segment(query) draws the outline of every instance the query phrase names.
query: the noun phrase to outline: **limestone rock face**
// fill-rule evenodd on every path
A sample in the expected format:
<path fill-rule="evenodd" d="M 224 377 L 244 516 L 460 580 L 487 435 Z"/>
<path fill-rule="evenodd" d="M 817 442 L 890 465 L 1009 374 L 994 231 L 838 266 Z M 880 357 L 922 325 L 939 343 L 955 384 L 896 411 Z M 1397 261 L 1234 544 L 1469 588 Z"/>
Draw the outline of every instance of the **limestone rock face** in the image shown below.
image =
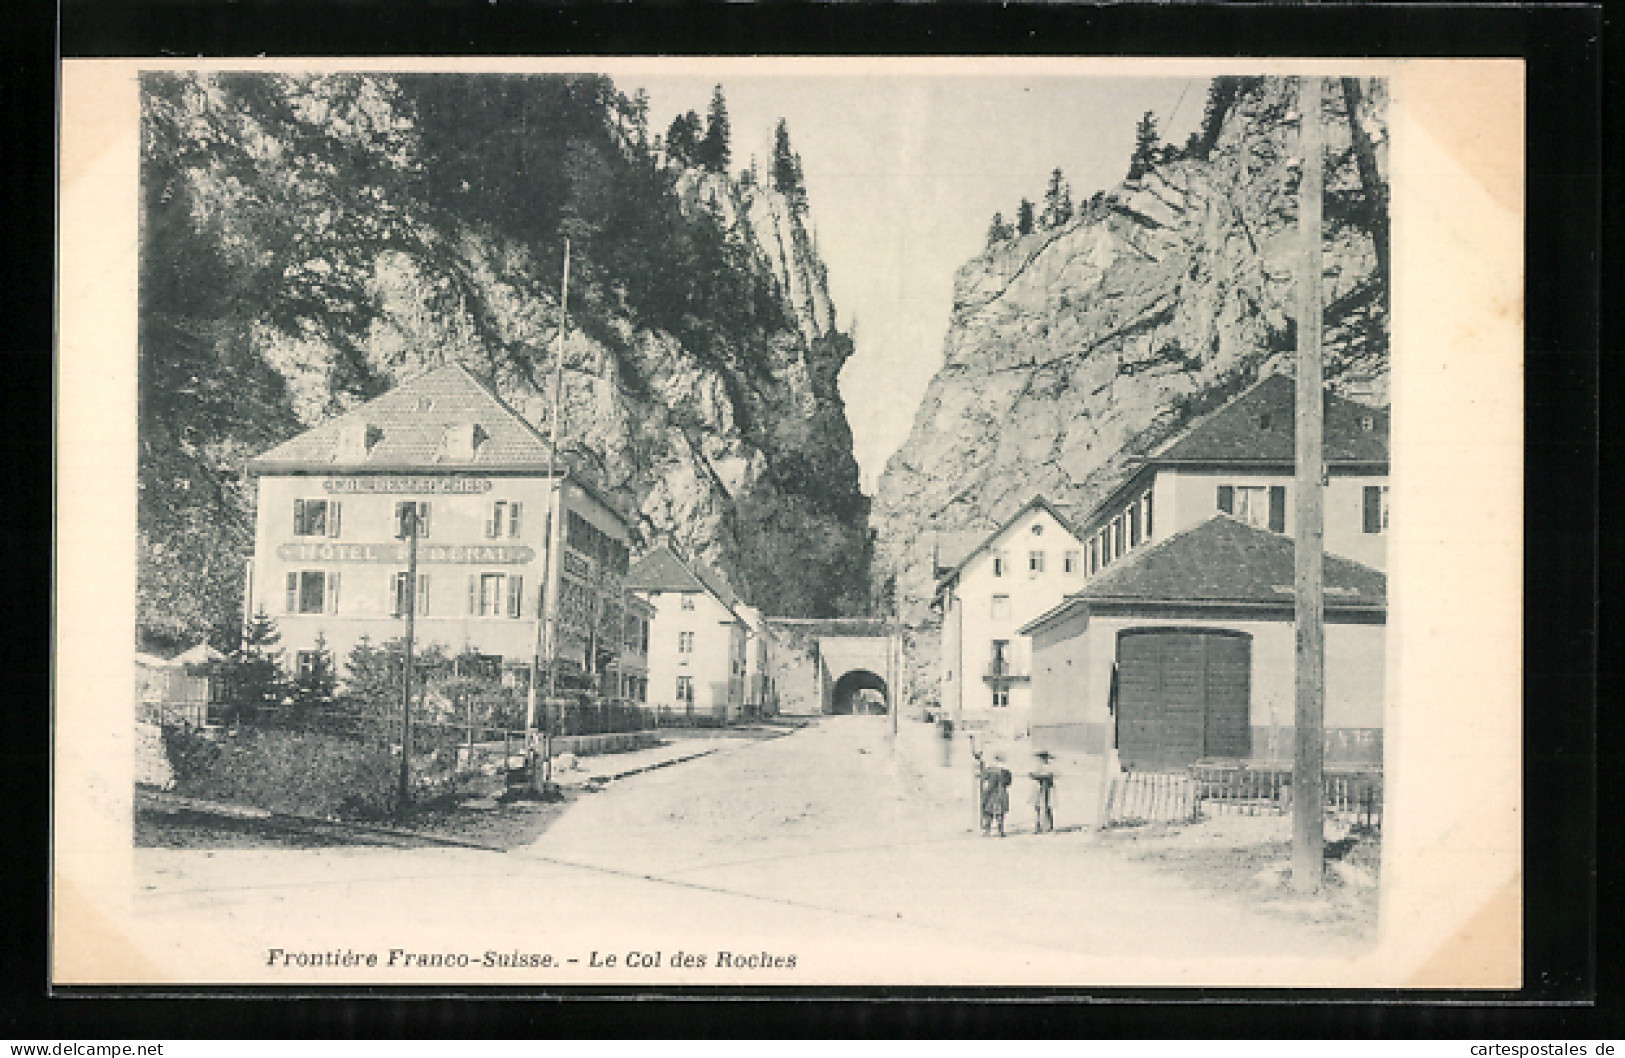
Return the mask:
<path fill-rule="evenodd" d="M 934 660 L 932 540 L 938 531 L 991 531 L 1037 492 L 1081 514 L 1124 478 L 1129 459 L 1238 390 L 1272 359 L 1289 366 L 1295 343 L 1294 269 L 1301 245 L 1297 229 L 1297 87 L 1289 78 L 1235 80 L 1222 108 L 1184 150 L 1166 150 L 1147 173 L 1093 198 L 1065 225 L 998 242 L 960 268 L 941 368 L 916 413 L 912 432 L 881 476 L 873 514 L 876 578 L 894 575 L 905 619 L 919 630 L 912 652 L 921 699 L 929 701 Z M 1388 346 L 1386 89 L 1382 81 L 1330 81 L 1321 116 L 1325 141 L 1324 350 L 1329 384 L 1349 397 L 1387 403 Z"/>
<path fill-rule="evenodd" d="M 800 617 L 835 616 L 860 610 L 868 603 L 867 499 L 860 494 L 850 431 L 835 382 L 852 349 L 850 339 L 837 331 L 823 266 L 800 218 L 778 191 L 738 185 L 725 175 L 690 169 L 676 179 L 685 213 L 708 212 L 737 251 L 742 269 L 770 279 L 780 305 L 732 328 L 712 327 L 707 348 L 693 348 L 676 335 L 612 315 L 608 326 L 572 325 L 565 343 L 560 452 L 564 461 L 620 502 L 633 515 L 640 548 L 668 543 L 724 572 L 741 595 L 766 613 Z M 379 261 L 374 294 L 387 310 L 366 351 L 371 366 L 400 380 L 448 359 L 460 359 L 493 380 L 499 394 L 543 433 L 550 430 L 553 351 L 557 332 L 557 284 L 518 283 L 494 240 L 465 234 L 458 249 L 465 259 L 482 263 L 483 301 L 500 309 L 494 325 L 514 347 L 530 351 L 526 360 L 495 353 L 460 313 L 422 311 L 424 276 L 409 256 Z M 327 361 L 285 342 L 268 355 L 296 394 L 308 388 L 307 425 L 328 412 Z"/>

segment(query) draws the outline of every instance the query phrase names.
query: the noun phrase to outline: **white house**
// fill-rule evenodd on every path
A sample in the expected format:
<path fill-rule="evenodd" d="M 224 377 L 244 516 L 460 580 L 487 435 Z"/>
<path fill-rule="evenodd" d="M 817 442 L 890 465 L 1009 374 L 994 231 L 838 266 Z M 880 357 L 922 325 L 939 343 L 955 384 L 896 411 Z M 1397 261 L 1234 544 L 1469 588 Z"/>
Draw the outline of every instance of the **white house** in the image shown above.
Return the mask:
<path fill-rule="evenodd" d="M 727 724 L 739 718 L 744 708 L 747 677 L 747 644 L 751 629 L 740 612 L 741 603 L 724 578 L 701 563 L 683 562 L 669 548 L 660 547 L 643 556 L 627 575 L 627 586 L 653 606 L 648 653 L 649 704 L 665 716 Z"/>
<path fill-rule="evenodd" d="M 347 653 L 364 636 L 379 644 L 402 636 L 410 604 L 419 643 L 438 643 L 454 654 L 470 649 L 494 659 L 513 682 L 527 680 L 534 660 L 556 658 L 561 686 L 610 685 L 622 647 L 625 627 L 623 581 L 629 558 L 627 522 L 617 508 L 590 485 L 553 466 L 547 441 L 466 367 L 454 364 L 432 370 L 303 433 L 249 461 L 257 483 L 255 549 L 245 588 L 246 614 L 262 610 L 276 619 L 291 662 L 303 668 L 324 648 L 342 677 Z M 407 512 L 416 512 L 417 579 L 408 578 Z"/>
<path fill-rule="evenodd" d="M 1195 421 L 1141 459 L 1135 472 L 1077 524 L 1084 544 L 1081 559 L 1086 575 L 1093 576 L 1137 548 L 1153 544 L 1222 513 L 1255 527 L 1290 537 L 1295 532 L 1295 382 L 1290 376 L 1275 374 L 1263 378 L 1212 413 Z M 1388 526 L 1389 412 L 1327 394 L 1324 415 L 1324 457 L 1328 476 L 1323 496 L 1326 551 L 1379 570 L 1386 568 L 1386 541 Z"/>
<path fill-rule="evenodd" d="M 1051 609 L 1083 584 L 1080 536 L 1056 506 L 1040 495 L 1030 501 L 976 546 L 939 579 L 936 601 L 941 613 L 941 705 L 954 721 L 990 729 L 1010 738 L 1025 735 L 1030 702 L 1030 646 L 1020 626 Z"/>
<path fill-rule="evenodd" d="M 1294 736 L 1294 541 L 1218 513 L 1194 527 L 1179 530 L 1113 564 L 1056 607 L 1020 628 L 1033 642 L 1032 740 L 1044 748 L 1114 754 L 1126 771 L 1179 769 L 1205 757 L 1290 763 Z M 1381 762 L 1385 671 L 1386 578 L 1381 572 L 1329 553 L 1325 558 L 1325 747 L 1327 764 L 1367 765 Z"/>

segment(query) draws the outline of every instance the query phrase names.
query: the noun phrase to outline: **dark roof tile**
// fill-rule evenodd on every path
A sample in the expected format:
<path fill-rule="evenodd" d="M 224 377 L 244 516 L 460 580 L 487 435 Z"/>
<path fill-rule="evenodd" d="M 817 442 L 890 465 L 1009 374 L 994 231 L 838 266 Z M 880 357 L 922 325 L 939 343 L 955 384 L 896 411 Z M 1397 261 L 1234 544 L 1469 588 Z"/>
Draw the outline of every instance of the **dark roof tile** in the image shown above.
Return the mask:
<path fill-rule="evenodd" d="M 1295 379 L 1278 373 L 1265 378 L 1210 415 L 1198 420 L 1150 455 L 1148 462 L 1212 462 L 1291 463 L 1295 461 Z M 1387 463 L 1389 456 L 1389 413 L 1386 409 L 1374 408 L 1328 393 L 1325 406 L 1324 453 L 1327 462 Z"/>
<path fill-rule="evenodd" d="M 1295 544 L 1291 538 L 1256 528 L 1221 514 L 1144 550 L 1131 552 L 1068 598 L 1090 601 L 1148 601 L 1246 603 L 1292 603 L 1295 578 Z M 1386 603 L 1386 575 L 1354 561 L 1329 554 L 1324 556 L 1324 575 L 1327 607 L 1384 607 Z"/>

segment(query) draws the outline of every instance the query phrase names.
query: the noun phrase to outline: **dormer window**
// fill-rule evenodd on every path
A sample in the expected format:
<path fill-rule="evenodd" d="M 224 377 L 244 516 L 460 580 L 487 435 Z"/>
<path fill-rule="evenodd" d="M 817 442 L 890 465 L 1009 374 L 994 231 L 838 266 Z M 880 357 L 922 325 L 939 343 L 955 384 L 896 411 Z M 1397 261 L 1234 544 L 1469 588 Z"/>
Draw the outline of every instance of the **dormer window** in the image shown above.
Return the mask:
<path fill-rule="evenodd" d="M 1259 414 L 1258 419 L 1258 426 L 1260 430 L 1270 430 L 1272 423 L 1272 418 L 1269 412 L 1264 412 Z"/>
<path fill-rule="evenodd" d="M 445 440 L 444 457 L 449 460 L 470 461 L 476 458 L 479 447 L 489 436 L 478 423 L 453 423 L 447 427 Z"/>
<path fill-rule="evenodd" d="M 346 423 L 340 435 L 337 457 L 339 461 L 357 461 L 367 459 L 376 445 L 381 441 L 383 433 L 380 427 L 361 421 Z"/>
<path fill-rule="evenodd" d="M 1375 420 L 1373 415 L 1363 415 L 1360 420 L 1360 427 L 1363 432 L 1373 432 L 1375 427 Z"/>

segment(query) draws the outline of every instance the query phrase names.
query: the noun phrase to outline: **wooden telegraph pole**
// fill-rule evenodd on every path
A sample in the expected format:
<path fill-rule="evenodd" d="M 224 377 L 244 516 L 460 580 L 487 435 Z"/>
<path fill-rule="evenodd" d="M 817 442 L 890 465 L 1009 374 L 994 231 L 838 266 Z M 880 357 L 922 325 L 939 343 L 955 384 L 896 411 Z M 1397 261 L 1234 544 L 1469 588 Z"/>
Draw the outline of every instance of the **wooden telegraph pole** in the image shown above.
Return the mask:
<path fill-rule="evenodd" d="M 411 708 L 414 658 L 415 608 L 418 524 L 416 501 L 407 501 L 402 507 L 402 529 L 408 541 L 408 568 L 405 587 L 405 639 L 402 708 L 402 731 L 397 810 L 398 814 L 404 814 L 411 804 L 410 759 L 412 748 Z"/>
<path fill-rule="evenodd" d="M 554 513 L 549 510 L 544 555 L 544 571 L 539 588 L 536 633 L 527 699 L 526 720 L 527 737 L 538 728 L 537 696 L 544 632 L 549 653 L 548 676 L 548 697 L 556 694 L 553 615 L 547 608 L 547 590 L 552 571 Z M 562 494 L 562 486 L 555 482 L 557 471 L 557 451 L 562 400 L 564 341 L 567 323 L 567 305 L 570 263 L 570 240 L 566 237 L 557 337 L 549 437 L 549 484 Z M 562 517 L 562 504 L 558 504 L 558 517 Z"/>
<path fill-rule="evenodd" d="M 1295 743 L 1293 793 L 1292 885 L 1296 891 L 1311 892 L 1319 889 L 1323 874 L 1324 640 L 1323 527 L 1323 487 L 1324 483 L 1321 273 L 1322 179 L 1320 118 L 1322 83 L 1319 77 L 1300 78 L 1301 135 L 1300 231 L 1304 245 L 1298 289 L 1296 390 L 1295 661 Z"/>

